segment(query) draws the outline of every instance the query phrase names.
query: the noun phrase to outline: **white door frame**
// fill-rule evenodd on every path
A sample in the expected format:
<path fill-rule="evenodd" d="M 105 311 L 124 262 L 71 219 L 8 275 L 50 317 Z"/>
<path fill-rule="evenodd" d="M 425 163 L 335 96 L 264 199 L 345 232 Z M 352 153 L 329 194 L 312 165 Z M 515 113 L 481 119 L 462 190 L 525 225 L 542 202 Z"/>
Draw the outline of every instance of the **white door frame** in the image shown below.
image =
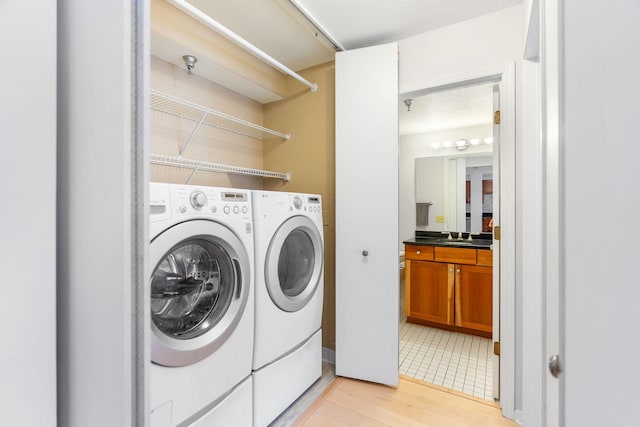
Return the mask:
<path fill-rule="evenodd" d="M 561 60 L 561 36 L 560 31 L 561 1 L 556 0 L 540 1 L 541 39 L 540 45 L 541 71 L 541 129 L 543 152 L 543 175 L 544 179 L 543 196 L 543 232 L 544 294 L 545 326 L 542 337 L 544 345 L 543 357 L 547 359 L 553 355 L 561 355 L 563 343 L 561 335 L 562 303 L 561 280 L 563 263 L 561 245 L 564 239 L 563 231 L 560 224 L 563 213 L 561 199 L 561 157 L 560 138 L 562 117 L 561 78 L 563 71 Z M 544 374 L 544 423 L 545 427 L 555 427 L 563 424 L 562 401 L 563 378 L 555 379 L 547 369 Z"/>
<path fill-rule="evenodd" d="M 502 233 L 500 244 L 501 251 L 500 268 L 500 348 L 500 402 L 504 416 L 511 419 L 515 418 L 515 379 L 516 375 L 515 344 L 515 293 L 516 262 L 515 255 L 515 210 L 516 206 L 515 191 L 515 148 L 516 136 L 515 132 L 516 120 L 515 109 L 516 105 L 515 62 L 508 62 L 450 75 L 417 84 L 400 86 L 400 97 L 416 97 L 431 92 L 492 81 L 501 81 L 501 99 L 500 156 L 502 160 L 510 159 L 502 163 L 500 197 L 502 208 L 500 212 L 500 225 Z"/>
<path fill-rule="evenodd" d="M 148 188 L 149 35 L 150 20 L 148 0 L 129 2 L 81 2 L 73 0 L 57 1 L 58 42 L 57 47 L 57 301 L 57 424 L 71 427 L 92 425 L 127 426 L 148 426 L 149 304 L 147 256 L 148 246 Z"/>

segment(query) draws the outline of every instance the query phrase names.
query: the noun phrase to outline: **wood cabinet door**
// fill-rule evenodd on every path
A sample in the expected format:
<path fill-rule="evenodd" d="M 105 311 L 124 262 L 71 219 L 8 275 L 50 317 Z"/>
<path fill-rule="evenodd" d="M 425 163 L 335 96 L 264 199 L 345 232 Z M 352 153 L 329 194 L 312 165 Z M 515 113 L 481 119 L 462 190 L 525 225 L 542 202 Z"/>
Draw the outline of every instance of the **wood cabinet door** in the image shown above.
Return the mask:
<path fill-rule="evenodd" d="M 408 307 L 407 317 L 448 325 L 453 325 L 454 317 L 454 264 L 421 261 L 411 261 L 408 273 L 410 286 L 406 286 L 409 292 Z"/>
<path fill-rule="evenodd" d="M 492 268 L 483 266 L 455 265 L 455 322 L 456 326 L 492 333 Z"/>

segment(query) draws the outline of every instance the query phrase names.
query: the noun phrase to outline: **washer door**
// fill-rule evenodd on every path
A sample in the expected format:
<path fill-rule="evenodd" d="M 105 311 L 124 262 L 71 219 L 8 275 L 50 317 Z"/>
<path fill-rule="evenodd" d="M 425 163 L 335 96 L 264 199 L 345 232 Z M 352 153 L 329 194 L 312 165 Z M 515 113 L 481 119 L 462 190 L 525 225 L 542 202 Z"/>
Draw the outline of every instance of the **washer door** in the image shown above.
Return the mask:
<path fill-rule="evenodd" d="M 251 274 L 248 255 L 241 241 L 231 230 L 219 223 L 203 220 L 194 220 L 178 224 L 164 231 L 151 242 L 150 255 L 153 268 L 150 282 L 152 331 L 151 354 L 154 363 L 166 366 L 184 366 L 200 361 L 215 352 L 232 334 L 244 312 L 248 298 Z"/>
<path fill-rule="evenodd" d="M 303 308 L 313 296 L 319 284 L 323 266 L 323 253 L 322 236 L 312 220 L 304 216 L 295 216 L 290 218 L 281 225 L 275 233 L 271 241 L 267 252 L 265 264 L 265 280 L 268 292 L 272 300 L 280 309 L 290 312 L 294 312 Z"/>

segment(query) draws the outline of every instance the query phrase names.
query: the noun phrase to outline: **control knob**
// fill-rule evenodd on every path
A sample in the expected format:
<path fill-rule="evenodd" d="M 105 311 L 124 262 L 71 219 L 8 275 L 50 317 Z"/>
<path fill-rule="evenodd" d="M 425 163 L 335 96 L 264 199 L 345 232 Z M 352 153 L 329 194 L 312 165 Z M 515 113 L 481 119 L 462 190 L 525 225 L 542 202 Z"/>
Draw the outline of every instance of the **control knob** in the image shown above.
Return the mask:
<path fill-rule="evenodd" d="M 296 209 L 300 209 L 302 206 L 302 200 L 299 196 L 295 196 L 293 202 L 294 206 Z"/>
<path fill-rule="evenodd" d="M 200 191 L 196 191 L 191 194 L 191 203 L 194 208 L 199 209 L 205 206 L 207 202 L 207 198 L 205 194 Z"/>

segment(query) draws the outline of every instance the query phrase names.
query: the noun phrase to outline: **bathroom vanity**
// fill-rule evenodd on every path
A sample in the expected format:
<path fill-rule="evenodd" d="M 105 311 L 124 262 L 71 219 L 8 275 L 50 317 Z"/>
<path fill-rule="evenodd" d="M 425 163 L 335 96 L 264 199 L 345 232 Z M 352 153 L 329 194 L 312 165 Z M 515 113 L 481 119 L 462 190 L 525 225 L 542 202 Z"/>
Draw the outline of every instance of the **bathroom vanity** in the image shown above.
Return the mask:
<path fill-rule="evenodd" d="M 405 247 L 405 311 L 408 322 L 416 323 L 490 337 L 492 332 L 492 297 L 493 293 L 492 278 L 492 239 L 490 233 L 483 233 L 469 237 L 468 233 L 453 233 L 450 239 L 448 233 L 430 232 L 416 232 L 415 238 L 404 241 Z"/>

